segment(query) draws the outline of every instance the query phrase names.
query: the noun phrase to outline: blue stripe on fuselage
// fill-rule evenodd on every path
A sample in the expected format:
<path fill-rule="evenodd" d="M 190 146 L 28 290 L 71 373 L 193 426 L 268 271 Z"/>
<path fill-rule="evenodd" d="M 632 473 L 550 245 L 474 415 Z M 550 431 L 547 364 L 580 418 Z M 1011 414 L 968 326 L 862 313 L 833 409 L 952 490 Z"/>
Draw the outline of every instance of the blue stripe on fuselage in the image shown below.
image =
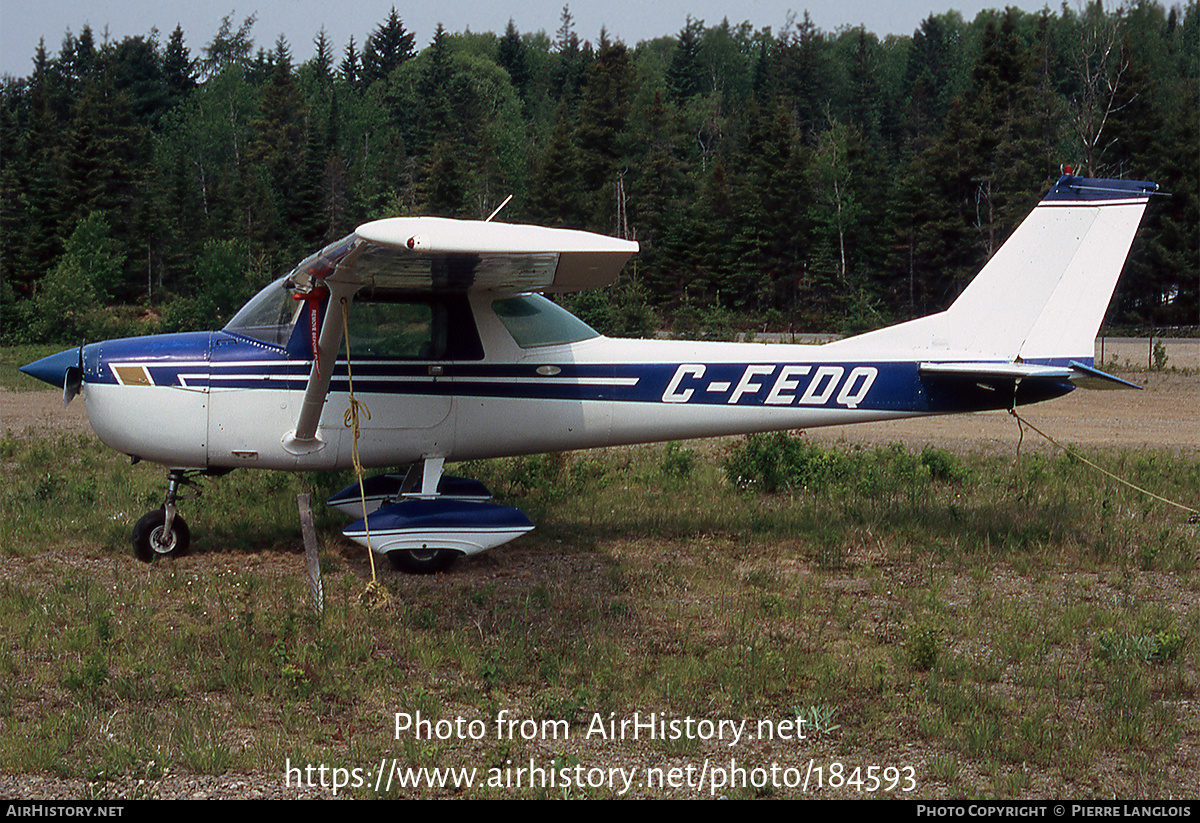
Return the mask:
<path fill-rule="evenodd" d="M 554 364 L 555 374 L 545 374 L 547 364 L 428 363 L 364 360 L 353 363 L 355 392 L 367 394 L 459 396 L 543 400 L 598 401 L 675 405 L 835 408 L 905 413 L 938 413 L 1007 408 L 1013 403 L 1013 380 L 942 378 L 920 374 L 918 362 L 771 363 L 724 363 Z M 262 389 L 304 391 L 309 375 L 310 361 L 291 358 L 281 348 L 220 334 L 201 333 L 138 338 L 93 344 L 85 348 L 89 382 L 116 382 L 108 365 L 145 365 L 155 385 L 237 390 Z M 1072 389 L 1066 380 L 1028 379 L 1021 383 L 1018 404 L 1058 397 Z M 349 391 L 345 361 L 336 363 L 330 391 L 342 393 Z M 442 374 L 429 374 L 435 365 Z"/>

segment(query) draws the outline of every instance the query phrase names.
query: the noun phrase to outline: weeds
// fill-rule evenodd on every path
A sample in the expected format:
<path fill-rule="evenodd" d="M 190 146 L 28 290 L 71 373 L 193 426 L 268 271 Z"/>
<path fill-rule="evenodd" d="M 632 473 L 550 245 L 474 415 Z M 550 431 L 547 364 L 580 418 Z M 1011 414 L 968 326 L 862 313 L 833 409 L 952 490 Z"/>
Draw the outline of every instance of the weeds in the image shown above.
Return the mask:
<path fill-rule="evenodd" d="M 1179 633 L 1168 630 L 1142 634 L 1135 634 L 1110 628 L 1098 635 L 1096 646 L 1096 658 L 1103 663 L 1144 662 L 1166 663 L 1174 659 L 1182 649 L 1184 639 Z"/>

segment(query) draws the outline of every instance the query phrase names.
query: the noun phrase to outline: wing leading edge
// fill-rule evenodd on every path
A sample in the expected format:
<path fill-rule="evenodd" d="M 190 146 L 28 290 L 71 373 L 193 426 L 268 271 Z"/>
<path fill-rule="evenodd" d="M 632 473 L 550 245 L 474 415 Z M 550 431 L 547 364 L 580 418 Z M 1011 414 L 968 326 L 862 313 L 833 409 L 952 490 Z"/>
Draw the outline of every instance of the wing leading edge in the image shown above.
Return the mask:
<path fill-rule="evenodd" d="M 318 281 L 358 288 L 383 288 L 415 292 L 455 292 L 478 291 L 558 293 L 602 287 L 613 283 L 627 259 L 638 251 L 638 243 L 575 230 L 430 217 L 384 219 L 363 224 L 353 234 L 331 244 L 302 262 L 292 275 L 293 282 L 304 290 Z"/>

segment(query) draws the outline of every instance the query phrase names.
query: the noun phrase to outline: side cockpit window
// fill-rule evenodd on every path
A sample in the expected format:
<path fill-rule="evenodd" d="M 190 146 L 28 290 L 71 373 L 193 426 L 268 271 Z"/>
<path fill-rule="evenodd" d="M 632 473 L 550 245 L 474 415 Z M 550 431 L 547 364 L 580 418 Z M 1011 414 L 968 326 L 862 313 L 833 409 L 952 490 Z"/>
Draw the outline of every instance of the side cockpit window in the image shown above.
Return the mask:
<path fill-rule="evenodd" d="M 482 360 L 484 353 L 466 295 L 408 295 L 375 289 L 363 289 L 355 295 L 350 305 L 347 333 L 351 352 L 355 359 L 416 360 Z M 301 315 L 307 317 L 305 300 L 295 300 L 283 277 L 267 286 L 246 304 L 225 327 L 224 331 L 282 347 L 288 347 L 294 332 L 300 342 L 291 344 L 308 357 L 308 319 L 301 330 L 294 329 Z"/>
<path fill-rule="evenodd" d="M 226 326 L 225 331 L 248 337 L 282 347 L 287 343 L 304 303 L 293 299 L 291 291 L 285 287 L 286 275 L 265 287 L 239 310 Z"/>
<path fill-rule="evenodd" d="M 355 296 L 348 314 L 347 338 L 353 359 L 414 360 L 418 361 L 483 360 L 483 349 L 467 299 L 459 295 L 409 297 L 375 290 L 364 290 Z"/>
<path fill-rule="evenodd" d="M 353 358 L 374 358 L 420 360 L 445 360 L 448 333 L 445 306 L 426 302 L 366 302 L 355 300 L 350 315 L 350 324 L 347 335 Z"/>

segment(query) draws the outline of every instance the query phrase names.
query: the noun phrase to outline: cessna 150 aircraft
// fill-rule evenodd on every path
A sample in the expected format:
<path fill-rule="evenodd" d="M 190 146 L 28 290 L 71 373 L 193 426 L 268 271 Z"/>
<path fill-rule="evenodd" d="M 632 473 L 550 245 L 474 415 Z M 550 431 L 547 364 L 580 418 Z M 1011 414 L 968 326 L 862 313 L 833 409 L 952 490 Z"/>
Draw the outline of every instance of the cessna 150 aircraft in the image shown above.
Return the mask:
<path fill-rule="evenodd" d="M 96 435 L 112 449 L 169 467 L 166 501 L 139 521 L 133 532 L 135 554 L 145 560 L 186 551 L 190 532 L 176 509 L 177 492 L 197 473 L 220 474 L 240 466 L 284 470 L 333 470 L 351 467 L 356 435 L 345 423 L 352 396 L 367 406 L 358 425 L 357 452 L 365 468 L 411 465 L 407 475 L 378 475 L 367 482 L 368 507 L 360 502 L 357 484 L 329 501 L 361 517 L 343 532 L 409 571 L 440 571 L 461 555 L 487 550 L 534 528 L 519 509 L 492 504 L 481 482 L 442 476 L 448 461 L 998 409 L 1060 397 L 1078 385 L 1131 386 L 1094 368 L 1094 340 L 1154 185 L 1148 182 L 1062 177 L 946 311 L 822 346 L 607 339 L 540 294 L 600 287 L 612 283 L 638 243 L 578 231 L 436 218 L 393 218 L 371 222 L 308 258 L 249 301 L 222 331 L 160 335 L 92 343 L 28 364 L 22 371 L 64 388 L 64 402 L 81 393 Z"/>

